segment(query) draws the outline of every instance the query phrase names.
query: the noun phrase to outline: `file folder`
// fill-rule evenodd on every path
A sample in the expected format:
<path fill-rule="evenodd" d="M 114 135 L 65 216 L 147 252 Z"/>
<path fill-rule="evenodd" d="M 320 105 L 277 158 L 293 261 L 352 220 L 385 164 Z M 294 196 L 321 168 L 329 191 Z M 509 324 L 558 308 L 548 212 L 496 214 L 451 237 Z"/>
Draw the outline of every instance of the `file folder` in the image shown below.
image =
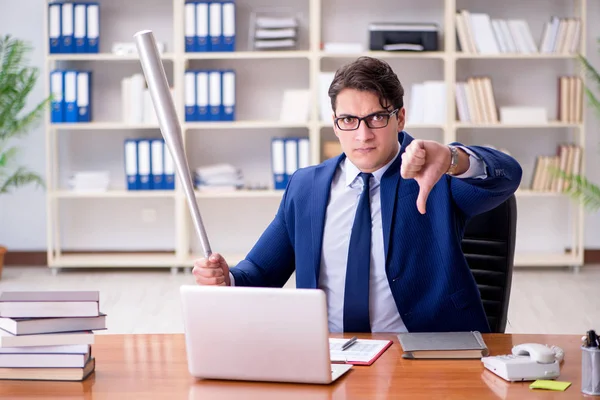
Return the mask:
<path fill-rule="evenodd" d="M 49 50 L 51 54 L 61 53 L 62 39 L 61 35 L 62 29 L 61 27 L 62 23 L 62 3 L 51 3 L 48 8 L 49 14 L 48 18 L 49 38 Z"/>
<path fill-rule="evenodd" d="M 77 71 L 72 71 L 68 70 L 64 72 L 64 90 L 65 112 L 65 122 L 70 123 L 74 123 L 78 122 L 77 97 Z"/>
<path fill-rule="evenodd" d="M 297 138 L 287 138 L 284 140 L 285 150 L 285 176 L 286 186 L 290 177 L 295 173 L 298 168 L 298 142 Z"/>
<path fill-rule="evenodd" d="M 125 166 L 126 184 L 127 190 L 138 190 L 139 186 L 138 181 L 138 171 L 137 148 L 137 141 L 134 139 L 125 139 L 124 152 Z"/>
<path fill-rule="evenodd" d="M 175 170 L 174 161 L 170 152 L 165 145 L 163 154 L 164 160 L 164 190 L 175 190 Z"/>
<path fill-rule="evenodd" d="M 235 15 L 235 3 L 230 1 L 222 3 L 222 33 L 223 37 L 222 46 L 222 51 L 230 52 L 235 51 L 235 38 L 236 34 Z"/>
<path fill-rule="evenodd" d="M 209 71 L 209 106 L 210 110 L 209 115 L 209 119 L 212 121 L 217 121 L 221 119 L 222 113 L 222 93 L 221 72 L 218 70 Z"/>
<path fill-rule="evenodd" d="M 77 71 L 77 82 L 76 86 L 77 94 L 76 98 L 77 106 L 77 116 L 78 114 L 77 122 L 91 122 L 91 105 L 90 107 L 91 99 L 91 71 Z"/>
<path fill-rule="evenodd" d="M 76 3 L 74 6 L 74 49 L 76 53 L 87 53 L 87 9 L 86 4 L 80 3 Z"/>
<path fill-rule="evenodd" d="M 284 139 L 276 137 L 271 140 L 271 152 L 272 170 L 274 182 L 274 190 L 281 190 L 286 188 L 287 182 L 285 174 L 285 156 Z"/>
<path fill-rule="evenodd" d="M 210 51 L 219 52 L 223 51 L 223 42 L 222 19 L 222 4 L 217 2 L 209 2 L 209 27 L 210 47 Z"/>
<path fill-rule="evenodd" d="M 99 53 L 100 26 L 99 3 L 87 3 L 87 51 L 90 53 Z"/>
<path fill-rule="evenodd" d="M 152 190 L 162 190 L 165 188 L 164 181 L 164 139 L 151 139 L 151 160 Z"/>
<path fill-rule="evenodd" d="M 209 72 L 207 71 L 201 70 L 196 72 L 196 100 L 195 104 L 196 108 L 195 117 L 197 121 L 207 121 L 210 119 L 209 116 Z"/>
<path fill-rule="evenodd" d="M 184 15 L 185 23 L 184 27 L 185 33 L 185 52 L 194 52 L 195 50 L 196 14 L 196 7 L 195 3 L 191 2 L 186 2 L 184 8 Z"/>
<path fill-rule="evenodd" d="M 64 111 L 64 76 L 63 71 L 59 70 L 55 70 L 51 72 L 50 81 L 50 89 L 52 94 L 51 107 L 51 123 L 61 123 L 65 122 Z"/>
<path fill-rule="evenodd" d="M 305 137 L 301 137 L 303 138 L 299 138 L 298 147 L 298 168 L 304 168 L 310 166 L 310 145 L 309 138 Z"/>
<path fill-rule="evenodd" d="M 189 70 L 185 72 L 184 80 L 185 82 L 184 96 L 185 98 L 185 121 L 197 121 L 196 114 L 196 71 Z"/>
<path fill-rule="evenodd" d="M 196 42 L 194 50 L 197 52 L 205 52 L 210 50 L 209 33 L 209 2 L 197 2 L 196 5 Z"/>
<path fill-rule="evenodd" d="M 138 163 L 139 185 L 139 190 L 151 190 L 151 160 L 150 139 L 139 139 L 137 144 L 138 146 Z"/>
<path fill-rule="evenodd" d="M 74 18 L 73 3 L 64 2 L 66 3 L 62 3 L 62 30 L 61 35 L 62 39 L 61 50 L 62 53 L 74 53 Z"/>
<path fill-rule="evenodd" d="M 223 70 L 222 73 L 222 102 L 223 106 L 222 111 L 222 120 L 227 121 L 233 121 L 235 118 L 235 101 L 236 103 L 235 94 L 235 72 L 232 70 Z"/>

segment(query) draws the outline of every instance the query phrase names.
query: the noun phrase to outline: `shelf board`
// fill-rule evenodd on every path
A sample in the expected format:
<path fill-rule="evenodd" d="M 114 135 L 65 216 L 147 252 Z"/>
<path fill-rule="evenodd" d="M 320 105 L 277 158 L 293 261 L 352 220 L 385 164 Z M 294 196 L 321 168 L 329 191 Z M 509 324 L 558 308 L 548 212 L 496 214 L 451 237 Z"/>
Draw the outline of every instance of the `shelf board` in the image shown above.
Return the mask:
<path fill-rule="evenodd" d="M 59 190 L 57 191 L 49 191 L 50 195 L 56 198 L 68 199 L 87 198 L 175 198 L 175 191 L 173 190 L 110 190 L 103 192 L 96 192 L 88 191 L 90 192 L 79 191 L 79 192 L 67 190 Z"/>
<path fill-rule="evenodd" d="M 446 53 L 442 51 L 425 52 L 411 51 L 368 51 L 352 53 L 339 53 L 320 51 L 320 58 L 346 59 L 349 58 L 357 58 L 363 56 L 368 56 L 378 58 L 386 58 L 391 59 L 395 58 L 408 59 L 419 59 L 423 58 L 430 59 L 443 59 Z"/>
<path fill-rule="evenodd" d="M 139 61 L 140 60 L 138 54 L 122 55 L 110 53 L 69 53 L 67 54 L 48 54 L 48 60 L 53 61 Z M 175 58 L 173 54 L 169 53 L 165 53 L 160 57 L 164 60 L 172 60 Z"/>
<path fill-rule="evenodd" d="M 569 123 L 558 121 L 551 121 L 544 124 L 515 124 L 493 123 L 472 123 L 456 122 L 454 126 L 458 129 L 469 129 L 473 128 L 482 129 L 523 129 L 558 128 L 580 128 L 583 124 L 575 123 Z"/>
<path fill-rule="evenodd" d="M 576 54 L 567 54 L 545 53 L 509 53 L 487 54 L 470 54 L 459 52 L 455 52 L 455 59 L 541 59 L 572 59 L 576 57 Z"/>
<path fill-rule="evenodd" d="M 309 128 L 309 122 L 304 123 L 288 122 L 276 120 L 249 120 L 247 121 L 217 121 L 195 122 L 188 122 L 184 124 L 184 128 L 188 130 L 205 129 L 234 129 L 243 128 L 252 129 L 281 128 Z"/>
<path fill-rule="evenodd" d="M 137 252 L 127 253 L 86 253 L 79 254 L 62 254 L 49 261 L 49 267 L 72 267 L 76 268 L 95 267 L 173 267 L 179 264 L 178 260 L 174 254 L 152 253 L 141 253 Z"/>
<path fill-rule="evenodd" d="M 195 194 L 197 198 L 280 198 L 283 196 L 284 190 L 247 190 L 225 191 L 205 191 L 205 192 L 196 190 Z"/>
<path fill-rule="evenodd" d="M 573 255 L 568 253 L 538 252 L 540 253 L 519 253 L 515 253 L 514 264 L 517 267 L 565 267 L 582 265 L 582 261 Z"/>
<path fill-rule="evenodd" d="M 309 58 L 310 54 L 310 51 L 290 50 L 282 50 L 280 51 L 244 51 L 222 52 L 191 52 L 185 53 L 184 57 L 186 60 L 209 59 L 275 59 L 273 58 L 282 59 Z"/>
<path fill-rule="evenodd" d="M 155 124 L 130 124 L 123 122 L 91 122 L 87 123 L 52 123 L 50 127 L 61 130 L 130 130 L 153 129 L 159 129 L 159 126 Z"/>

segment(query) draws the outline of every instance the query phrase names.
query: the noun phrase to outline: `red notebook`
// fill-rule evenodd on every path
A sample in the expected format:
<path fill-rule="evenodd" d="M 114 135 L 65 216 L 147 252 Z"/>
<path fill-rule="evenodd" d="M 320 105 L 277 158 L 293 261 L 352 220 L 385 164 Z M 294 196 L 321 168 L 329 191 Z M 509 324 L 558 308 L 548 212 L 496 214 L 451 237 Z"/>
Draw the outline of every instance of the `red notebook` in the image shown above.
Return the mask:
<path fill-rule="evenodd" d="M 358 339 L 355 344 L 346 350 L 342 350 L 342 345 L 348 341 L 348 339 L 329 338 L 330 348 L 330 356 L 331 362 L 338 363 L 343 363 L 357 365 L 364 365 L 368 366 L 374 363 L 385 351 L 392 344 L 391 340 Z"/>

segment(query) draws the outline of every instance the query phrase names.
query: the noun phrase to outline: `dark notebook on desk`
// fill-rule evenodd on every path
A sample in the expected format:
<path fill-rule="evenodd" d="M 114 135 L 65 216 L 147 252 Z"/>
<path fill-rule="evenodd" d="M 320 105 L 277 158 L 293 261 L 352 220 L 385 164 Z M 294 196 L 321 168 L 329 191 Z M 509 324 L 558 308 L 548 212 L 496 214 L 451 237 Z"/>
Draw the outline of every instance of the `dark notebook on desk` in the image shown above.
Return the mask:
<path fill-rule="evenodd" d="M 404 352 L 403 358 L 417 359 L 434 358 L 456 359 L 461 358 L 480 358 L 489 355 L 489 351 L 480 333 L 476 331 L 471 332 L 433 332 L 423 333 L 419 332 L 409 333 L 402 333 L 397 336 Z"/>

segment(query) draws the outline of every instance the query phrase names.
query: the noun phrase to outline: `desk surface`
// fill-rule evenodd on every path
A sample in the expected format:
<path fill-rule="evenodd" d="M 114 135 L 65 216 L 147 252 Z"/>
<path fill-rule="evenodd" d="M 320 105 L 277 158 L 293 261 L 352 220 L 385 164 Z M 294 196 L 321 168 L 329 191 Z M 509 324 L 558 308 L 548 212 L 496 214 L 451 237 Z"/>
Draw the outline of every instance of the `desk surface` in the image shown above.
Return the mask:
<path fill-rule="evenodd" d="M 96 371 L 83 382 L 0 381 L 0 398 L 21 399 L 25 398 L 112 399 L 126 398 L 131 399 L 262 399 L 266 400 L 325 399 L 356 399 L 425 398 L 522 399 L 526 398 L 545 399 L 568 399 L 585 397 L 581 392 L 581 364 L 580 335 L 483 335 L 492 355 L 508 354 L 513 345 L 533 341 L 562 347 L 565 351 L 565 360 L 561 367 L 560 381 L 568 381 L 573 384 L 564 392 L 531 390 L 528 383 L 508 383 L 483 368 L 481 360 L 406 360 L 401 358 L 402 350 L 395 335 L 378 334 L 361 337 L 390 338 L 395 342 L 372 366 L 356 366 L 347 374 L 328 386 L 278 383 L 266 383 L 214 381 L 197 381 L 188 374 L 184 338 L 182 334 L 98 335 L 91 351 L 96 358 Z"/>

